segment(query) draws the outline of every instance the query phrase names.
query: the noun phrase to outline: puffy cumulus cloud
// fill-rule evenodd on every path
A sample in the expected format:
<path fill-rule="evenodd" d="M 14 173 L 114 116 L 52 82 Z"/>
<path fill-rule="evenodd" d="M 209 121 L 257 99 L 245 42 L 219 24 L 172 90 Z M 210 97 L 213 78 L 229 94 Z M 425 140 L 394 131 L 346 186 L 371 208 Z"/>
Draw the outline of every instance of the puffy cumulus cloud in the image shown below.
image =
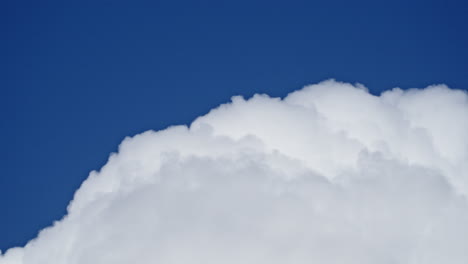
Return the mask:
<path fill-rule="evenodd" d="M 194 121 L 190 126 L 175 126 L 158 132 L 150 131 L 123 140 L 118 151 L 99 172 L 93 171 L 77 191 L 65 217 L 44 230 L 23 248 L 12 248 L 0 257 L 0 264 L 15 264 L 160 263 L 164 264 L 211 263 L 323 263 L 426 263 L 468 263 L 468 99 L 465 92 L 440 85 L 404 91 L 397 88 L 374 97 L 364 87 L 330 80 L 293 92 L 283 99 L 258 94 L 247 100 L 241 97 L 233 97 L 232 102 L 221 106 Z"/>

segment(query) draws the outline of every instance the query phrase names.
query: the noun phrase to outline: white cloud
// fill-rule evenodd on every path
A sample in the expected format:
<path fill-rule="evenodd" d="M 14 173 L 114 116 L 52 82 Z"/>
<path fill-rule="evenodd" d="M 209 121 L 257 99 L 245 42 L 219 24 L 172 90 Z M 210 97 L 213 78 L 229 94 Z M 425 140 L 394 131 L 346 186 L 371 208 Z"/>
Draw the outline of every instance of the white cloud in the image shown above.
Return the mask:
<path fill-rule="evenodd" d="M 194 121 L 190 127 L 178 126 L 157 132 L 149 131 L 123 141 L 118 151 L 99 172 L 93 172 L 76 193 L 68 208 L 68 216 L 43 231 L 23 248 L 12 248 L 0 257 L 0 264 L 16 264 L 159 263 L 163 264 L 256 263 L 322 263 L 425 263 L 468 263 L 468 97 L 465 92 L 450 89 L 443 85 L 405 91 L 396 88 L 374 97 L 362 86 L 336 82 L 331 80 L 306 87 L 281 99 L 259 94 L 248 100 L 238 97 Z"/>

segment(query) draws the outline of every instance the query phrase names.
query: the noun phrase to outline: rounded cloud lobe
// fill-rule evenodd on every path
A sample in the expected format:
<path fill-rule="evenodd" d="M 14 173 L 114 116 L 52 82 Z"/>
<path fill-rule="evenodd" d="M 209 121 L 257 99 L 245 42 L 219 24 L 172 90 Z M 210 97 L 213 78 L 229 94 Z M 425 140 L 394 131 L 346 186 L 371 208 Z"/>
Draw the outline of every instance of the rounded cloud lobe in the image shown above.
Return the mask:
<path fill-rule="evenodd" d="M 164 263 L 169 264 L 204 263 L 279 263 L 426 263 L 468 263 L 468 97 L 465 92 L 440 85 L 404 91 L 397 88 L 374 97 L 364 87 L 330 80 L 293 92 L 283 99 L 258 94 L 248 100 L 238 97 L 195 120 L 190 126 L 175 126 L 158 132 L 148 131 L 122 141 L 118 153 L 111 155 L 108 162 L 99 172 L 93 171 L 77 191 L 66 216 L 41 232 L 23 248 L 12 248 L 0 256 L 0 264 Z"/>

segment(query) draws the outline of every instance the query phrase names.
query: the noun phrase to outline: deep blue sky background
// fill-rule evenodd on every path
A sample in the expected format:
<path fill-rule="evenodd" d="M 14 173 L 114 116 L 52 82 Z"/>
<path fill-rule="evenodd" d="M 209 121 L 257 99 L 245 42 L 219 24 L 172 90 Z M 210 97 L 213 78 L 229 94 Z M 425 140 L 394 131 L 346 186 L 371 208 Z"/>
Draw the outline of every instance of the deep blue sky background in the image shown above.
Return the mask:
<path fill-rule="evenodd" d="M 255 91 L 281 97 L 307 84 L 333 78 L 343 81 L 364 83 L 374 93 L 397 86 L 404 88 L 421 87 L 436 83 L 446 83 L 453 88 L 468 88 L 468 1 L 333 1 L 202 1 L 37 1 L 5 0 L 0 3 L 1 37 L 0 110 L 1 116 L 0 203 L 0 249 L 23 245 L 42 229 L 63 216 L 74 192 L 91 170 L 100 168 L 124 137 L 150 129 L 158 130 L 174 124 L 185 124 L 238 93 L 250 97 Z"/>

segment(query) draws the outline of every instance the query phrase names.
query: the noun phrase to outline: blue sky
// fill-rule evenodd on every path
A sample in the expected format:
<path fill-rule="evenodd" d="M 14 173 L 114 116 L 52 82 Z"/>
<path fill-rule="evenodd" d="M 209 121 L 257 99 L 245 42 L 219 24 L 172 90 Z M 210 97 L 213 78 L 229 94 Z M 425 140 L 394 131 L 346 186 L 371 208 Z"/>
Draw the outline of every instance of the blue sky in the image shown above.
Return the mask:
<path fill-rule="evenodd" d="M 36 232 L 63 216 L 74 192 L 91 170 L 100 168 L 124 137 L 150 129 L 158 130 L 174 124 L 187 124 L 213 107 L 228 101 L 232 95 L 241 94 L 248 97 L 255 93 L 267 93 L 273 96 L 282 96 L 307 84 L 330 78 L 348 82 L 361 82 L 374 93 L 398 86 L 403 88 L 422 87 L 436 83 L 445 83 L 454 88 L 468 88 L 468 4 L 464 1 L 206 1 L 86 1 L 64 3 L 60 1 L 3 1 L 0 7 L 2 34 L 1 94 L 0 101 L 2 150 L 0 184 L 0 200 L 2 204 L 0 219 L 0 250 L 21 245 L 36 236 Z"/>

